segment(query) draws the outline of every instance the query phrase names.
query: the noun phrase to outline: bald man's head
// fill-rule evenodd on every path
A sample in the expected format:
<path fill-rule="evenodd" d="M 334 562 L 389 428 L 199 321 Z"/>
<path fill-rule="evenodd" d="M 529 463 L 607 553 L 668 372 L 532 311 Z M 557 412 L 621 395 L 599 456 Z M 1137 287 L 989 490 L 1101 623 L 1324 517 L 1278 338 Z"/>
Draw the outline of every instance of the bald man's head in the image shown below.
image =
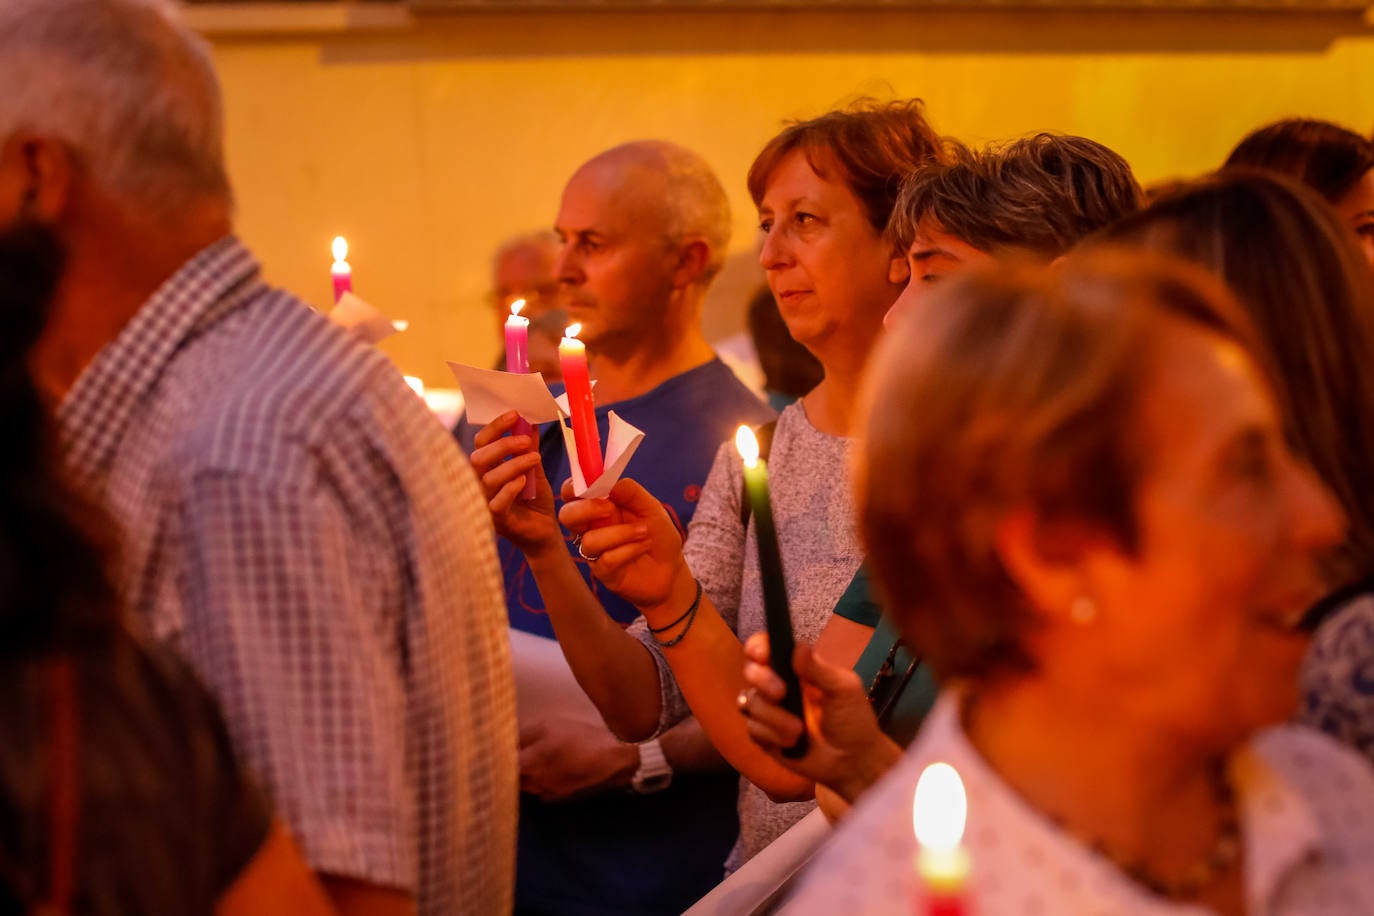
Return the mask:
<path fill-rule="evenodd" d="M 670 244 L 679 244 L 687 238 L 702 238 L 710 248 L 708 271 L 702 282 L 709 283 L 723 266 L 730 238 L 731 220 L 728 198 L 717 176 L 703 158 L 682 146 L 664 140 L 639 140 L 616 146 L 590 159 L 578 171 L 577 175 L 595 176 L 607 192 L 627 204 L 638 206 L 642 214 L 653 219 L 652 227 L 661 232 Z"/>
<path fill-rule="evenodd" d="M 724 264 L 730 225 L 728 201 L 717 177 L 698 155 L 666 141 L 637 141 L 606 150 L 579 167 L 565 187 L 555 228 L 561 243 L 556 270 L 569 320 L 583 324 L 583 337 L 592 346 L 610 347 L 615 340 L 628 347 L 662 332 L 665 317 L 697 320 L 700 296 Z M 678 314 L 673 303 L 686 303 L 688 311 Z"/>

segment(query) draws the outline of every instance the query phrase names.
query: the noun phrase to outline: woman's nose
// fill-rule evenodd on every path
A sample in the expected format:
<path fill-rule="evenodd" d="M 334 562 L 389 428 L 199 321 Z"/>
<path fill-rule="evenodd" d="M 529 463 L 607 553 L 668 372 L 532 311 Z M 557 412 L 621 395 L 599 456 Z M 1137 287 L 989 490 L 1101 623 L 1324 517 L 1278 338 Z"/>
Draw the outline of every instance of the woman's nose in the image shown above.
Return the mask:
<path fill-rule="evenodd" d="M 787 243 L 782 232 L 777 227 L 773 227 L 765 233 L 760 250 L 759 259 L 761 266 L 766 270 L 774 270 L 787 266 L 791 260 L 790 247 Z"/>
<path fill-rule="evenodd" d="M 919 295 L 917 290 L 918 282 L 914 274 L 882 319 L 885 328 L 890 328 L 914 307 L 915 302 Z"/>

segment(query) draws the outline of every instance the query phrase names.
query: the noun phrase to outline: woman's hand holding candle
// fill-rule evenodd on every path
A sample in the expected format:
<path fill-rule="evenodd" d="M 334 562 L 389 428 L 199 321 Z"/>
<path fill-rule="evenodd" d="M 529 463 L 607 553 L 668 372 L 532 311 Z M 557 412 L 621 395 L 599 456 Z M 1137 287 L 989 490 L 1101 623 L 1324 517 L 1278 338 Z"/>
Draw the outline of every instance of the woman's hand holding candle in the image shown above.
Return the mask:
<path fill-rule="evenodd" d="M 795 745 L 803 730 L 803 721 L 780 705 L 786 691 L 782 680 L 771 667 L 768 635 L 760 631 L 746 640 L 744 677 L 747 687 L 742 708 L 751 738 L 777 762 L 835 792 L 843 801 L 851 803 L 901 758 L 902 749 L 882 732 L 859 676 L 852 669 L 827 663 L 808 645 L 797 645 L 793 660 L 794 669 L 802 687 L 808 746 L 805 755 L 793 759 L 781 753 Z"/>
<path fill-rule="evenodd" d="M 606 499 L 574 499 L 570 481 L 564 485 L 563 496 L 566 501 L 558 518 L 567 529 L 582 536 L 581 551 L 586 558 L 596 558 L 591 564 L 593 575 L 611 590 L 640 609 L 651 626 L 660 626 L 678 616 L 692 601 L 696 583 L 682 556 L 682 537 L 661 503 L 639 484 L 627 477 L 618 481 Z"/>
<path fill-rule="evenodd" d="M 506 435 L 513 431 L 520 419 L 516 411 L 509 411 L 479 431 L 475 438 L 476 448 L 469 458 L 486 495 L 495 529 L 528 556 L 550 549 L 567 550 L 555 513 L 552 490 L 544 474 L 536 440 L 532 435 Z M 534 499 L 522 498 L 529 478 L 535 481 Z"/>

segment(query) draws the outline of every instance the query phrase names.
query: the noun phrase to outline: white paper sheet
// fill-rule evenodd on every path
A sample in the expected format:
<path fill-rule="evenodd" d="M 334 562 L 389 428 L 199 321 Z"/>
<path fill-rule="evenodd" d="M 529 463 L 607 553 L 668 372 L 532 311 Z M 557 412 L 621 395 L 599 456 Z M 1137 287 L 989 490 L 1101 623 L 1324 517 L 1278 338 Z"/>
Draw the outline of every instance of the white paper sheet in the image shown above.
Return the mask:
<path fill-rule="evenodd" d="M 536 721 L 559 718 L 606 727 L 601 717 L 590 700 L 577 683 L 557 641 L 510 628 L 509 632 L 517 698 L 518 717 L 522 725 Z"/>
<path fill-rule="evenodd" d="M 830 832 L 830 825 L 821 811 L 817 808 L 762 850 L 689 909 L 683 916 L 762 916 L 776 911 L 792 889 L 788 884 L 806 865 Z"/>
<path fill-rule="evenodd" d="M 589 487 L 585 483 L 580 467 L 574 433 L 568 423 L 560 423 L 570 461 L 575 496 L 579 498 L 605 498 L 624 473 L 629 462 L 645 435 L 642 431 L 620 418 L 613 410 L 608 413 L 609 426 L 607 440 L 604 447 L 604 467 L 602 475 Z"/>
<path fill-rule="evenodd" d="M 375 307 L 351 292 L 345 292 L 334 307 L 327 315 L 330 320 L 351 331 L 365 342 L 375 344 L 408 327 L 408 322 L 394 322 Z"/>
<path fill-rule="evenodd" d="M 560 419 L 559 408 L 540 373 L 512 373 L 447 362 L 463 393 L 469 422 L 480 426 L 488 424 L 507 411 L 514 409 L 529 423 L 545 423 Z"/>

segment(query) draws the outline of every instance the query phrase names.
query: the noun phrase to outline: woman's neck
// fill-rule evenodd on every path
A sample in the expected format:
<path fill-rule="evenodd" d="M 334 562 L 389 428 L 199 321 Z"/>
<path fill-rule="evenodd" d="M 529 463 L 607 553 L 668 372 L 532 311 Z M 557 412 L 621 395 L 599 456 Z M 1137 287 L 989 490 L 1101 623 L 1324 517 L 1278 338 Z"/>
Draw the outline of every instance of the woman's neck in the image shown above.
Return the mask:
<path fill-rule="evenodd" d="M 839 354 L 817 354 L 822 364 L 824 376 L 820 384 L 802 399 L 809 421 L 819 432 L 836 436 L 852 436 L 858 397 L 868 356 L 868 348 L 862 351 Z"/>
<path fill-rule="evenodd" d="M 1024 800 L 1085 842 L 1101 847 L 1122 865 L 1135 862 L 1163 879 L 1185 875 L 1213 852 L 1227 812 L 1217 789 L 1218 756 L 1188 749 L 1176 738 L 1122 714 L 1119 706 L 1093 702 L 1076 690 L 1071 697 L 1036 678 L 1023 678 L 971 694 L 965 706 L 965 727 L 969 740 L 989 764 Z"/>

